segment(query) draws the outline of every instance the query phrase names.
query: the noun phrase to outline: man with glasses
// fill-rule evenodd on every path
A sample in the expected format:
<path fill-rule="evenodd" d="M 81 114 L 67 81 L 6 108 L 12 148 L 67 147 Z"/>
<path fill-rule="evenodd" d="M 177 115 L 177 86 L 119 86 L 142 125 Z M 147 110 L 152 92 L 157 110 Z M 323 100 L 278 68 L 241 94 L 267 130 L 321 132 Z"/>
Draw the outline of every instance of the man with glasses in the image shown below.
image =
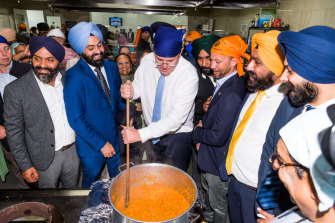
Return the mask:
<path fill-rule="evenodd" d="M 278 37 L 278 41 L 286 57 L 284 64 L 285 69 L 281 77 L 281 81 L 287 83 L 288 92 L 288 96 L 284 98 L 275 115 L 269 128 L 263 149 L 259 171 L 259 177 L 256 206 L 261 206 L 257 210 L 267 219 L 259 219 L 259 222 L 267 222 L 275 216 L 293 206 L 288 194 L 284 187 L 279 181 L 277 172 L 273 171 L 268 162 L 268 159 L 279 139 L 279 130 L 287 123 L 295 117 L 310 110 L 318 110 L 323 109 L 331 104 L 335 103 L 335 67 L 333 62 L 335 58 L 334 50 L 335 46 L 334 36 L 335 32 L 333 28 L 322 26 L 313 26 L 297 32 L 282 32 Z M 314 52 L 313 54 L 308 52 Z"/>
<path fill-rule="evenodd" d="M 133 128 L 125 128 L 122 132 L 123 139 L 125 143 L 133 143 L 139 141 L 145 142 L 151 139 L 152 143 L 152 153 L 147 150 L 149 161 L 168 163 L 173 165 L 186 171 L 187 170 L 191 152 L 191 144 L 189 134 L 193 128 L 194 102 L 198 89 L 198 77 L 196 69 L 191 64 L 181 57 L 182 47 L 182 38 L 183 34 L 181 31 L 168 27 L 160 27 L 154 37 L 154 52 L 145 56 L 135 74 L 134 82 L 128 81 L 121 86 L 121 97 L 133 100 L 141 98 L 143 114 L 147 127 L 137 130 Z"/>

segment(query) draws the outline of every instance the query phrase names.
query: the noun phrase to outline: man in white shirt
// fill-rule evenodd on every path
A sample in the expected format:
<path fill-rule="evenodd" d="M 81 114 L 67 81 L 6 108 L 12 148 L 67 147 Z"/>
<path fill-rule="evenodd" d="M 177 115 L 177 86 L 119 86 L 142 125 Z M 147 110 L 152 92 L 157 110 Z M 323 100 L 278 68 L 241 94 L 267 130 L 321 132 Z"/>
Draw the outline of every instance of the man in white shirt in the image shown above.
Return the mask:
<path fill-rule="evenodd" d="M 267 131 L 273 117 L 277 109 L 285 94 L 280 86 L 280 76 L 284 68 L 283 64 L 284 56 L 278 45 L 277 37 L 280 31 L 271 31 L 267 33 L 258 33 L 253 36 L 251 60 L 247 68 L 248 73 L 247 82 L 247 88 L 250 94 L 246 96 L 243 106 L 238 116 L 232 137 L 227 146 L 229 146 L 225 164 L 221 165 L 220 170 L 220 174 L 223 180 L 227 180 L 231 174 L 228 192 L 228 199 L 231 222 L 256 222 L 256 218 L 254 210 L 254 205 L 256 197 L 256 190 L 258 179 L 258 171 L 262 149 Z"/>
<path fill-rule="evenodd" d="M 139 141 L 144 142 L 148 140 L 152 140 L 154 157 L 149 157 L 152 161 L 169 163 L 184 170 L 187 170 L 191 152 L 191 144 L 189 134 L 193 128 L 194 103 L 198 88 L 198 76 L 195 67 L 190 63 L 181 57 L 182 45 L 182 35 L 181 31 L 168 27 L 160 27 L 154 38 L 154 52 L 145 56 L 135 74 L 133 83 L 129 81 L 121 86 L 121 96 L 124 98 L 129 98 L 133 100 L 141 98 L 142 108 L 147 127 L 139 130 L 132 128 L 125 128 L 122 132 L 123 139 L 125 143 L 133 143 Z"/>
<path fill-rule="evenodd" d="M 33 69 L 23 76 L 6 86 L 4 96 L 5 103 L 4 108 L 5 127 L 9 144 L 13 155 L 21 170 L 24 178 L 27 182 L 32 183 L 38 181 L 38 188 L 57 188 L 60 179 L 63 188 L 76 188 L 79 166 L 79 159 L 76 152 L 75 141 L 75 133 L 69 125 L 66 114 L 63 96 L 63 84 L 62 79 L 63 75 L 60 73 L 59 66 L 65 55 L 65 50 L 57 41 L 49 37 L 42 37 L 32 37 L 30 41 L 30 50 L 32 57 L 32 65 Z"/>

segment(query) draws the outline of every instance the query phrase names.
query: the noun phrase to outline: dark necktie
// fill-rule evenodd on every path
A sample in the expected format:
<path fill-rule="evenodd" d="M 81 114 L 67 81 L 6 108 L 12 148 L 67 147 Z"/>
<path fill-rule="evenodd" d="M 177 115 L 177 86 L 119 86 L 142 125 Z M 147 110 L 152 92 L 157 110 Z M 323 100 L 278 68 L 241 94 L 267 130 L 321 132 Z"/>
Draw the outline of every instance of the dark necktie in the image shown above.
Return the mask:
<path fill-rule="evenodd" d="M 105 79 L 102 73 L 100 68 L 96 67 L 95 70 L 96 74 L 97 72 L 97 77 L 104 91 L 109 103 L 111 104 L 111 98 L 109 88 Z"/>
<path fill-rule="evenodd" d="M 259 203 L 262 208 L 262 209 L 266 210 L 273 209 L 277 207 L 278 207 L 278 203 L 280 198 L 280 192 L 282 185 L 282 184 L 278 176 L 278 171 L 275 171 L 271 168 L 268 173 L 266 178 L 262 186 L 261 187 L 257 197 Z M 307 112 L 314 109 L 316 109 L 310 105 L 307 105 L 306 112 Z"/>

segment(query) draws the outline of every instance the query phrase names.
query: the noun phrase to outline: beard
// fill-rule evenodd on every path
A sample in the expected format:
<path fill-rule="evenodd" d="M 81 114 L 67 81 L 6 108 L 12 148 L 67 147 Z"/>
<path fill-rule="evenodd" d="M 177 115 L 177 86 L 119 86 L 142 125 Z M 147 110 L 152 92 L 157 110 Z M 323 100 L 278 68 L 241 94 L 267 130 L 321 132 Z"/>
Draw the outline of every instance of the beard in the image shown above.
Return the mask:
<path fill-rule="evenodd" d="M 247 88 L 249 92 L 253 93 L 260 90 L 265 90 L 273 86 L 274 82 L 275 82 L 274 77 L 275 74 L 272 72 L 271 71 L 267 73 L 264 77 L 258 77 L 255 72 L 251 71 L 247 71 L 246 73 L 246 77 L 247 81 L 246 80 L 247 86 Z M 251 78 L 253 79 L 250 79 Z"/>
<path fill-rule="evenodd" d="M 290 82 L 287 82 L 286 84 L 288 91 L 288 98 L 290 103 L 294 106 L 299 107 L 303 106 L 308 103 L 312 102 L 317 98 L 318 94 L 318 89 L 313 83 L 309 82 L 304 82 L 303 84 L 295 86 Z"/>
<path fill-rule="evenodd" d="M 43 68 L 40 66 L 36 66 L 36 68 L 33 64 L 33 70 L 38 79 L 42 82 L 46 84 L 47 84 L 53 80 L 58 73 L 59 71 L 59 64 L 54 68 L 49 68 L 47 67 Z M 39 70 L 47 70 L 50 72 L 48 73 L 40 73 Z"/>
<path fill-rule="evenodd" d="M 88 56 L 84 54 L 82 54 L 83 59 L 90 65 L 96 67 L 102 67 L 104 62 L 104 58 L 103 55 L 104 55 L 101 51 L 100 56 L 101 54 L 101 59 L 95 60 L 94 61 L 93 57 L 98 55 L 100 54 L 93 54 L 90 56 Z"/>
<path fill-rule="evenodd" d="M 210 67 L 200 67 L 201 72 L 206 75 L 209 76 L 211 75 L 212 71 Z"/>

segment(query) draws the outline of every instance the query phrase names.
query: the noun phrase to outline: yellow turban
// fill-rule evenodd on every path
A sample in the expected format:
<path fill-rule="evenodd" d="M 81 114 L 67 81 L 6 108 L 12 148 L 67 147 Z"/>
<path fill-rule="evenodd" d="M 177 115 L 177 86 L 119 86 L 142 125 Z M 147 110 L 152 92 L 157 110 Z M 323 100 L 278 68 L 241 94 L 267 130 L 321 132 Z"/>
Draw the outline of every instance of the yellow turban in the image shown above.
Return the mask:
<path fill-rule="evenodd" d="M 202 36 L 199 32 L 195 31 L 190 31 L 185 37 L 185 39 L 189 39 L 193 41 L 196 39 L 203 37 Z"/>
<path fill-rule="evenodd" d="M 14 29 L 8 28 L 0 28 L 0 35 L 1 35 L 6 38 L 8 42 L 10 42 L 16 40 L 16 31 Z"/>
<path fill-rule="evenodd" d="M 243 76 L 244 75 L 243 66 L 243 62 L 244 64 L 242 57 L 247 58 L 245 59 L 250 60 L 250 56 L 244 52 L 248 49 L 248 45 L 244 42 L 240 36 L 236 35 L 232 36 L 228 37 L 222 38 L 215 42 L 211 50 L 212 53 L 220 54 L 221 55 L 233 57 L 237 59 L 238 60 L 237 65 L 237 71 L 239 76 Z"/>
<path fill-rule="evenodd" d="M 285 59 L 285 55 L 284 55 L 280 46 L 279 46 L 277 38 L 280 33 L 280 31 L 273 30 L 265 33 L 255 33 L 252 39 L 252 46 L 251 50 L 253 51 L 257 45 L 258 49 L 259 55 L 261 59 L 268 69 L 269 69 L 274 73 L 278 75 L 281 75 L 284 69 L 284 67 L 283 63 Z"/>

